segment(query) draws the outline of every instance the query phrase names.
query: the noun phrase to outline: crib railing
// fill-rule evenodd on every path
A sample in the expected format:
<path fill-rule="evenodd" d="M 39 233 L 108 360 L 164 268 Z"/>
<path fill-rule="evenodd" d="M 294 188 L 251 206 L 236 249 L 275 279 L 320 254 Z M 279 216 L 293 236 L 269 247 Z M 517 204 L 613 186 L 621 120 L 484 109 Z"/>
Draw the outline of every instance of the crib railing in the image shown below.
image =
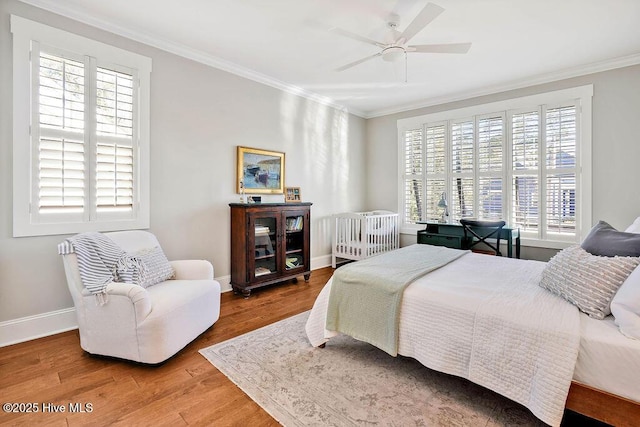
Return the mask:
<path fill-rule="evenodd" d="M 333 215 L 334 219 L 334 230 L 332 244 L 332 266 L 334 269 L 338 258 L 357 260 L 366 258 L 398 248 L 399 244 L 398 214 L 387 211 L 369 211 L 371 212 L 343 213 Z"/>

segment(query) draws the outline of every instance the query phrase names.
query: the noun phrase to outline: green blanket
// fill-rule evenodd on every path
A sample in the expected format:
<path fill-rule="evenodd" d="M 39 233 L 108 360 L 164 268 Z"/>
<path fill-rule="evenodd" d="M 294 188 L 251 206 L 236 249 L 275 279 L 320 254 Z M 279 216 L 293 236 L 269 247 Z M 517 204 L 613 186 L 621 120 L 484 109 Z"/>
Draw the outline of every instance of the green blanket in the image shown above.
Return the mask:
<path fill-rule="evenodd" d="M 327 314 L 326 329 L 341 332 L 376 346 L 393 356 L 397 356 L 397 348 L 400 306 L 404 289 L 416 279 L 458 258 L 468 252 L 460 250 L 428 245 L 416 244 L 342 266 L 334 272 Z"/>

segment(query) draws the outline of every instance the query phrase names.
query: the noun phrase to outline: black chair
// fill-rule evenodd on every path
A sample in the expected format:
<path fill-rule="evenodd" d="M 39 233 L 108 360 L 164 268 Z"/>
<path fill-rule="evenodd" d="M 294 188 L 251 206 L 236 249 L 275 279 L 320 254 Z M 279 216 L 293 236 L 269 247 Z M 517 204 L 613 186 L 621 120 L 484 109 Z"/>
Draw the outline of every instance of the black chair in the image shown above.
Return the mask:
<path fill-rule="evenodd" d="M 460 219 L 460 223 L 463 227 L 465 245 L 465 249 L 470 249 L 476 245 L 482 243 L 490 248 L 494 251 L 496 256 L 502 256 L 500 249 L 500 241 L 503 227 L 506 225 L 505 221 L 490 221 L 482 220 Z M 486 239 L 495 239 L 495 246 Z"/>

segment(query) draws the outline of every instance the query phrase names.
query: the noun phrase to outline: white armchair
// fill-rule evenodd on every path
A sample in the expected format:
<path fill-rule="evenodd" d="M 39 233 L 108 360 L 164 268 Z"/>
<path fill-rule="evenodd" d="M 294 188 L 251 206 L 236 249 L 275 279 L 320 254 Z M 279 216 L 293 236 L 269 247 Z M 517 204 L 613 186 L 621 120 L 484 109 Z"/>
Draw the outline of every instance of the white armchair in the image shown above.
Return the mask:
<path fill-rule="evenodd" d="M 68 284 L 76 310 L 81 346 L 87 353 L 116 357 L 151 364 L 160 363 L 175 354 L 217 321 L 220 313 L 220 284 L 213 279 L 214 271 L 211 263 L 204 260 L 184 260 L 171 262 L 176 278 L 145 288 L 134 284 L 115 282 L 107 284 L 105 303 L 101 305 L 95 296 L 83 286 L 75 253 L 63 254 L 63 261 Z M 160 246 L 155 236 L 147 231 L 136 230 L 108 233 L 104 233 L 126 252 L 133 253 Z"/>

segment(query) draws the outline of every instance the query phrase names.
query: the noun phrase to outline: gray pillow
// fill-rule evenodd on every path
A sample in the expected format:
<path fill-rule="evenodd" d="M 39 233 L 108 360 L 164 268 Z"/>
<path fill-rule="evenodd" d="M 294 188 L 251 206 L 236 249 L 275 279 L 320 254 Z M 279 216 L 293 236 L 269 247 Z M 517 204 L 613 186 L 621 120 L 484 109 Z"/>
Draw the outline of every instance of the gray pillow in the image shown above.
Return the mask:
<path fill-rule="evenodd" d="M 611 301 L 618 290 L 630 274 L 639 264 L 640 258 L 634 257 L 608 257 L 591 255 L 576 244 L 561 251 L 550 259 L 542 274 L 540 286 L 560 296 L 573 304 L 593 318 L 602 319 L 611 313 L 610 308 Z"/>
<path fill-rule="evenodd" d="M 619 231 L 604 221 L 599 221 L 592 229 L 581 245 L 582 248 L 593 255 L 612 257 L 617 256 L 625 256 L 636 257 L 640 256 L 640 234 Z"/>
<path fill-rule="evenodd" d="M 124 262 L 119 264 L 117 272 L 118 281 L 135 284 L 146 288 L 174 277 L 175 273 L 173 268 L 160 247 L 149 248 L 132 255 L 128 254 L 129 259 Z"/>

